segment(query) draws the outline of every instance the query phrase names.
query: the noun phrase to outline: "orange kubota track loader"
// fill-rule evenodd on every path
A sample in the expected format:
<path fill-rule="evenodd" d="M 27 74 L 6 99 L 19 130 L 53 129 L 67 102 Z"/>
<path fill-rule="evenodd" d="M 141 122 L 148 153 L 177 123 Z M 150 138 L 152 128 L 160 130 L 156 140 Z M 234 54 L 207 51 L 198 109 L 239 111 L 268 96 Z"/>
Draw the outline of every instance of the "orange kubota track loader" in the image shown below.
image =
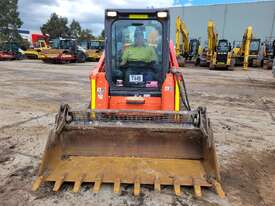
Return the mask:
<path fill-rule="evenodd" d="M 114 192 L 119 193 L 121 184 L 133 184 L 134 195 L 139 195 L 142 184 L 154 185 L 155 190 L 161 191 L 161 185 L 173 185 L 176 196 L 181 194 L 181 186 L 192 186 L 197 197 L 202 195 L 202 187 L 213 187 L 219 196 L 223 197 L 224 193 L 220 184 L 220 176 L 216 156 L 214 140 L 210 122 L 207 116 L 205 108 L 201 107 L 191 110 L 186 92 L 183 76 L 178 66 L 174 47 L 172 42 L 169 43 L 169 15 L 168 10 L 162 9 L 128 10 L 106 10 L 105 17 L 106 48 L 96 68 L 90 75 L 91 85 L 91 107 L 85 111 L 74 111 L 67 105 L 62 105 L 56 117 L 55 127 L 51 130 L 37 177 L 33 184 L 32 190 L 37 190 L 43 182 L 54 182 L 53 190 L 58 191 L 64 182 L 73 182 L 73 192 L 78 192 L 83 182 L 91 183 L 93 192 L 99 192 L 102 183 L 114 183 Z M 153 40 L 147 41 L 149 36 L 156 36 Z M 127 59 L 126 65 L 120 64 Z M 152 59 L 147 57 L 151 55 Z"/>

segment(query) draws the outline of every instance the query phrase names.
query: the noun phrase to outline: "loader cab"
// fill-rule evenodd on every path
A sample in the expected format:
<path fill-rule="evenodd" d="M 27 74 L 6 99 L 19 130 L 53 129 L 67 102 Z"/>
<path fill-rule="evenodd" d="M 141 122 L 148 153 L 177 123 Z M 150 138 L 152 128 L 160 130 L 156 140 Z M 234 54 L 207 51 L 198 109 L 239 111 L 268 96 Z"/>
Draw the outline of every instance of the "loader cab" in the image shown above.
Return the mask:
<path fill-rule="evenodd" d="M 72 39 L 59 38 L 57 39 L 53 39 L 51 42 L 51 48 L 56 49 L 60 49 L 73 50 L 77 48 L 77 46 L 76 41 Z"/>
<path fill-rule="evenodd" d="M 18 43 L 14 42 L 4 42 L 0 44 L 0 51 L 1 51 L 13 56 L 14 59 L 22 59 L 23 57 L 23 52 Z"/>
<path fill-rule="evenodd" d="M 216 59 L 217 63 L 222 63 L 226 64 L 227 62 L 228 54 L 231 50 L 231 45 L 229 41 L 225 39 L 222 39 L 218 41 L 217 47 L 216 49 L 217 55 Z"/>
<path fill-rule="evenodd" d="M 106 76 L 110 87 L 109 91 L 111 96 L 142 96 L 146 95 L 153 96 L 161 96 L 161 87 L 169 66 L 169 25 L 168 10 L 145 9 L 131 10 L 122 9 L 120 10 L 106 10 L 105 15 L 106 48 L 105 52 Z"/>
<path fill-rule="evenodd" d="M 265 54 L 265 57 L 268 58 L 274 58 L 274 53 L 275 43 L 275 39 L 272 43 L 272 41 L 266 41 L 265 44 L 265 52 L 264 50 Z"/>
<path fill-rule="evenodd" d="M 231 51 L 231 45 L 229 41 L 225 39 L 222 39 L 218 41 L 217 49 L 217 53 L 227 53 Z"/>
<path fill-rule="evenodd" d="M 258 54 L 260 50 L 261 43 L 261 39 L 252 39 L 250 43 L 250 55 L 258 55 Z"/>
<path fill-rule="evenodd" d="M 199 52 L 200 42 L 198 39 L 191 39 L 190 42 L 189 57 L 193 58 L 191 57 L 198 55 Z"/>
<path fill-rule="evenodd" d="M 102 40 L 92 40 L 88 42 L 87 49 L 99 50 L 103 50 L 104 48 L 104 41 Z"/>

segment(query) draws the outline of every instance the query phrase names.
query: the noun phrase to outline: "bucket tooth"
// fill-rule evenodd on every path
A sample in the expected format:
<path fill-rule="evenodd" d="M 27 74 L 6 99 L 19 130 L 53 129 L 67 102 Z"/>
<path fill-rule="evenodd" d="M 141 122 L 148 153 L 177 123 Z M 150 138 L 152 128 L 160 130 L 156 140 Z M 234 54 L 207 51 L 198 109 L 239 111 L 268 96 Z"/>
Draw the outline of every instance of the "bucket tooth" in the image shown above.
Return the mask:
<path fill-rule="evenodd" d="M 32 191 L 37 191 L 38 189 L 41 185 L 43 181 L 44 177 L 45 176 L 40 176 L 38 177 L 37 177 L 33 183 L 32 187 Z"/>
<path fill-rule="evenodd" d="M 181 195 L 181 187 L 178 181 L 176 180 L 175 179 L 173 185 L 174 183 L 174 190 L 176 195 L 179 196 Z"/>
<path fill-rule="evenodd" d="M 225 196 L 225 194 L 220 183 L 217 181 L 213 179 L 211 182 L 214 188 L 216 193 L 217 193 L 219 197 L 224 198 Z"/>
<path fill-rule="evenodd" d="M 195 197 L 199 198 L 202 197 L 202 193 L 201 186 L 197 183 L 199 182 L 195 180 L 197 179 L 193 179 L 194 191 Z"/>
<path fill-rule="evenodd" d="M 102 177 L 97 177 L 95 181 L 94 188 L 93 186 L 93 191 L 94 193 L 98 193 L 100 189 L 102 182 Z"/>
<path fill-rule="evenodd" d="M 86 175 L 82 175 L 82 177 L 81 175 L 79 179 L 75 181 L 73 189 L 73 192 L 77 193 L 78 191 L 79 193 L 80 189 L 82 183 L 85 176 Z"/>
<path fill-rule="evenodd" d="M 154 184 L 154 190 L 158 192 L 162 191 L 161 190 L 160 178 L 159 180 L 159 178 L 156 178 Z"/>
<path fill-rule="evenodd" d="M 63 183 L 65 178 L 65 175 L 61 177 L 56 180 L 54 186 L 53 191 L 57 192 L 59 190 Z"/>
<path fill-rule="evenodd" d="M 119 194 L 120 192 L 120 178 L 115 178 L 114 185 L 114 193 L 115 193 Z"/>
<path fill-rule="evenodd" d="M 202 197 L 202 193 L 201 186 L 199 185 L 194 185 L 194 189 L 195 197 L 200 198 Z"/>
<path fill-rule="evenodd" d="M 138 178 L 136 178 L 134 184 L 134 196 L 138 196 L 140 193 L 140 179 Z"/>

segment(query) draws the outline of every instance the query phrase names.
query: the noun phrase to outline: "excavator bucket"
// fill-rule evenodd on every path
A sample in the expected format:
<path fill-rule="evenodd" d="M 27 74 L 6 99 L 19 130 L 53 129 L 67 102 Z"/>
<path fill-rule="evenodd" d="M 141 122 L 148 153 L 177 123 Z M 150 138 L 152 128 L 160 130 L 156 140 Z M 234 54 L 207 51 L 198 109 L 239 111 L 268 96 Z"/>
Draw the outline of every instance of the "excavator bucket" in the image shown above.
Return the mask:
<path fill-rule="evenodd" d="M 141 191 L 141 185 L 145 184 L 154 185 L 155 191 L 161 191 L 161 185 L 172 185 L 176 195 L 181 195 L 181 186 L 193 186 L 195 196 L 200 197 L 202 193 L 202 187 L 212 187 L 221 197 L 225 196 L 220 184 L 220 179 L 213 137 L 210 122 L 206 115 L 206 111 L 203 107 L 192 111 L 169 112 L 165 111 L 115 110 L 71 111 L 68 105 L 62 105 L 56 117 L 55 127 L 51 130 L 37 177 L 33 184 L 32 190 L 37 190 L 43 182 L 54 182 L 53 190 L 58 191 L 64 182 L 73 182 L 73 192 L 79 192 L 82 183 L 91 183 L 92 192 L 99 192 L 102 183 L 110 183 L 114 185 L 114 192 L 119 194 L 121 184 L 133 184 L 133 195 L 139 195 Z"/>

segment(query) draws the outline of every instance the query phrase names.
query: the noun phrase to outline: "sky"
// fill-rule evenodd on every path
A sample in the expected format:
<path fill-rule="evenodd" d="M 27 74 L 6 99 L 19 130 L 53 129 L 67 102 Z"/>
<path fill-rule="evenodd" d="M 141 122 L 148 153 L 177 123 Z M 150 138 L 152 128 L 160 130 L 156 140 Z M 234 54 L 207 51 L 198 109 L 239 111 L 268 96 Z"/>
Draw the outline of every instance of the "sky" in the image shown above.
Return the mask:
<path fill-rule="evenodd" d="M 69 22 L 74 19 L 80 22 L 82 28 L 88 29 L 92 30 L 93 34 L 98 35 L 100 34 L 103 28 L 104 14 L 104 10 L 107 8 L 159 8 L 175 6 L 191 6 L 200 5 L 228 3 L 245 2 L 254 2 L 258 0 L 19 0 L 18 6 L 21 18 L 24 23 L 22 28 L 29 30 L 34 33 L 36 32 L 40 32 L 40 28 L 42 24 L 46 23 L 52 13 L 54 12 L 61 16 L 68 18 Z"/>

